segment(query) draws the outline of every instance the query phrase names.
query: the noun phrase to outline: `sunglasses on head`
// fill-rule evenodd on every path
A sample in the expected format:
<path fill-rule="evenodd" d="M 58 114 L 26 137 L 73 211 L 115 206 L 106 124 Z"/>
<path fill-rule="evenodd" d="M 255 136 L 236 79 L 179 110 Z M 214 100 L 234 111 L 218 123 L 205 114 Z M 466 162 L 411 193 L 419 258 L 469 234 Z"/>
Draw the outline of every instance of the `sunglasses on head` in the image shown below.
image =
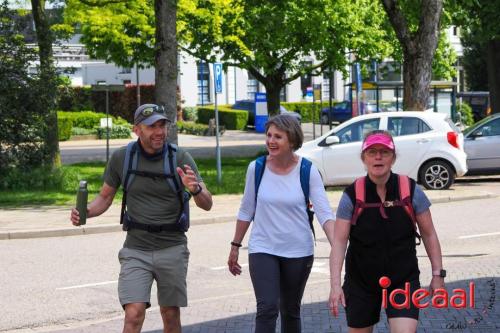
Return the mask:
<path fill-rule="evenodd" d="M 151 106 L 147 107 L 142 110 L 141 111 L 141 115 L 142 115 L 147 118 L 148 117 L 155 113 L 165 115 L 165 110 L 163 106 L 158 106 L 154 105 L 156 106 Z"/>

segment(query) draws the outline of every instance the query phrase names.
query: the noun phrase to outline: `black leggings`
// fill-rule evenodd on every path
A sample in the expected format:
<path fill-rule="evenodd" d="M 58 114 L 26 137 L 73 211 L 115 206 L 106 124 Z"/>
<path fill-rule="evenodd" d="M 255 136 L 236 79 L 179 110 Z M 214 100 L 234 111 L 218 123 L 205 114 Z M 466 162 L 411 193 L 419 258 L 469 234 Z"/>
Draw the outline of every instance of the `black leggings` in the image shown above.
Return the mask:
<path fill-rule="evenodd" d="M 313 265 L 314 257 L 310 256 L 298 258 L 288 258 L 262 253 L 254 253 L 249 255 L 249 269 L 257 302 L 257 309 L 255 333 L 274 333 L 276 328 L 276 322 L 278 315 L 278 307 L 281 317 L 281 333 L 301 333 L 300 306 L 306 283 Z"/>

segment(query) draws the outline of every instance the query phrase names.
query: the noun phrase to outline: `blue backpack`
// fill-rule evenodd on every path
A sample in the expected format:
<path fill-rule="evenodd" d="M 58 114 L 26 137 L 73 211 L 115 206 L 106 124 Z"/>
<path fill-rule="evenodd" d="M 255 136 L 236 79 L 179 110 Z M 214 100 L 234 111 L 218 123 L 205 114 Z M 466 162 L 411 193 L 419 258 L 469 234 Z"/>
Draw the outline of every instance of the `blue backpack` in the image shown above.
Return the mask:
<path fill-rule="evenodd" d="M 314 237 L 315 239 L 315 232 L 313 224 L 314 212 L 310 209 L 312 206 L 309 199 L 309 192 L 310 170 L 313 163 L 305 158 L 302 158 L 300 168 L 300 182 L 301 186 L 305 199 L 306 210 L 308 217 L 309 224 Z M 266 160 L 267 155 L 263 155 L 256 159 L 255 164 L 255 202 L 257 202 L 257 196 L 261 181 L 265 170 Z"/>
<path fill-rule="evenodd" d="M 177 145 L 165 143 L 163 147 L 163 165 L 164 173 L 158 173 L 137 169 L 140 152 L 137 141 L 133 141 L 128 144 L 125 155 L 122 177 L 123 195 L 120 222 L 123 226 L 123 230 L 126 231 L 133 229 L 138 229 L 150 232 L 171 231 L 179 231 L 186 232 L 189 227 L 189 201 L 191 196 L 183 187 L 179 176 L 176 171 L 177 163 L 176 155 L 177 149 Z M 134 180 L 135 176 L 139 176 L 157 179 L 165 179 L 167 183 L 176 194 L 180 202 L 180 210 L 176 224 L 169 224 L 155 225 L 133 221 L 127 212 L 126 207 L 126 200 L 128 191 L 131 185 Z"/>

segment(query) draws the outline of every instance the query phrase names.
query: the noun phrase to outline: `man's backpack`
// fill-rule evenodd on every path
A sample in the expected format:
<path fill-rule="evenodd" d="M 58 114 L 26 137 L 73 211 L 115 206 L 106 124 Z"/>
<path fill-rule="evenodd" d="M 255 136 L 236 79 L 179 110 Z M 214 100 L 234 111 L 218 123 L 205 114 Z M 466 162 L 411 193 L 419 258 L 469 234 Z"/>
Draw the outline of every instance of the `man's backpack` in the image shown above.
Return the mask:
<path fill-rule="evenodd" d="M 389 207 L 399 206 L 403 207 L 413 223 L 418 246 L 420 243 L 421 237 L 418 232 L 416 216 L 413 207 L 410 192 L 411 185 L 409 177 L 405 175 L 398 175 L 399 193 L 399 200 L 391 201 L 385 201 L 381 203 L 366 203 L 366 194 L 365 192 L 366 176 L 356 179 L 355 184 L 355 192 L 356 200 L 351 221 L 351 225 L 356 225 L 358 219 L 365 208 L 379 208 L 381 214 L 383 218 L 387 218 L 384 208 Z"/>
<path fill-rule="evenodd" d="M 314 212 L 310 209 L 312 206 L 309 199 L 309 192 L 310 170 L 313 163 L 305 158 L 302 158 L 300 168 L 300 182 L 301 186 L 305 199 L 306 210 L 308 217 L 309 224 L 314 237 L 315 237 L 315 232 L 313 224 Z M 261 181 L 265 170 L 266 160 L 267 155 L 263 155 L 256 159 L 255 164 L 255 202 L 257 202 L 257 196 Z"/>
<path fill-rule="evenodd" d="M 122 177 L 123 195 L 120 222 L 123 226 L 123 230 L 139 229 L 151 232 L 170 231 L 187 231 L 189 227 L 189 204 L 190 194 L 181 187 L 182 183 L 179 176 L 176 171 L 177 163 L 176 155 L 177 149 L 177 145 L 165 143 L 163 147 L 163 165 L 164 173 L 160 173 L 138 170 L 137 167 L 140 154 L 137 141 L 133 141 L 128 144 L 125 155 Z M 136 175 L 156 179 L 165 179 L 169 186 L 176 194 L 180 203 L 180 210 L 176 224 L 170 224 L 154 225 L 133 221 L 126 210 L 126 200 L 128 191 Z"/>

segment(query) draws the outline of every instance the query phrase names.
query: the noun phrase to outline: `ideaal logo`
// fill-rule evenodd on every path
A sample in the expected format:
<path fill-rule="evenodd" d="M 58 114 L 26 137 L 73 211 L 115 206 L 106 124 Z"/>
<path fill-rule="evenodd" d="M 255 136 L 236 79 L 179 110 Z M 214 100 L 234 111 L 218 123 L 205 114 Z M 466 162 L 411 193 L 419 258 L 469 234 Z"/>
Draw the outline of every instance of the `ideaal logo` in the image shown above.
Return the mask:
<path fill-rule="evenodd" d="M 410 308 L 410 300 L 416 308 L 422 309 L 431 306 L 435 308 L 447 308 L 450 306 L 456 309 L 469 307 L 470 308 L 475 308 L 475 284 L 471 280 L 468 290 L 459 288 L 453 289 L 451 296 L 445 288 L 437 288 L 432 295 L 427 289 L 420 288 L 411 293 L 410 292 L 410 283 L 406 281 L 404 289 L 394 289 L 389 294 L 387 289 L 391 284 L 391 280 L 387 277 L 384 276 L 379 279 L 379 285 L 383 288 L 382 293 L 382 307 L 386 309 L 389 303 L 396 309 Z M 396 295 L 404 295 L 404 302 L 400 303 L 396 302 Z"/>

